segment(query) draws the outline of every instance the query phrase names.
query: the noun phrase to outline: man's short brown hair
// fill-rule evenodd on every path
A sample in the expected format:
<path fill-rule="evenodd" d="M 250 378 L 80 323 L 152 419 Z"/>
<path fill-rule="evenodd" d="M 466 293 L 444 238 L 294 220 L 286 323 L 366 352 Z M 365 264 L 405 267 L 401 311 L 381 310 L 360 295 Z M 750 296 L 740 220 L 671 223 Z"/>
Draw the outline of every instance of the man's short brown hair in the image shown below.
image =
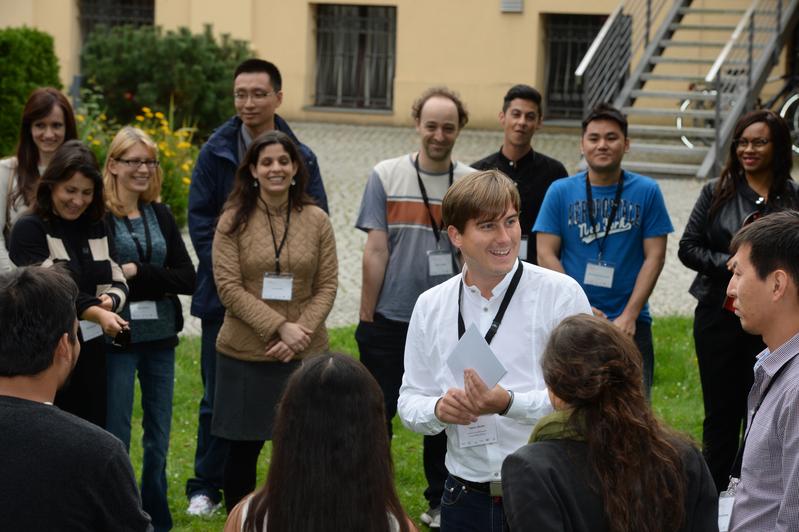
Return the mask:
<path fill-rule="evenodd" d="M 459 129 L 465 127 L 469 120 L 469 116 L 464 104 L 457 93 L 444 86 L 438 86 L 427 89 L 412 105 L 412 117 L 415 122 L 419 122 L 424 105 L 431 97 L 441 97 L 449 99 L 455 104 L 458 115 L 458 121 Z"/>
<path fill-rule="evenodd" d="M 469 174 L 455 182 L 449 189 L 442 200 L 442 215 L 445 226 L 454 226 L 460 233 L 464 232 L 467 222 L 473 219 L 479 222 L 494 220 L 505 213 L 510 204 L 518 211 L 520 207 L 520 197 L 515 183 L 503 173 L 497 170 L 488 170 Z"/>

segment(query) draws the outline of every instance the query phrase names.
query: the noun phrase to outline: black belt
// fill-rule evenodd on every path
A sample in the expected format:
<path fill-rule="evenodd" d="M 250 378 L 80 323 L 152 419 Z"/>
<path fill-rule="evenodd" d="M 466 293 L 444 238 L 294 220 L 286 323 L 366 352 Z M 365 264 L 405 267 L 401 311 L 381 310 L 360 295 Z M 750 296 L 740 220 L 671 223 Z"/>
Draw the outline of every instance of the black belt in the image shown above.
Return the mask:
<path fill-rule="evenodd" d="M 455 480 L 462 484 L 468 489 L 495 497 L 502 497 L 501 492 L 501 481 L 477 482 L 470 481 L 454 475 L 451 475 Z M 493 491 L 492 489 L 492 484 L 496 485 Z M 498 486 L 500 491 L 497 493 Z"/>

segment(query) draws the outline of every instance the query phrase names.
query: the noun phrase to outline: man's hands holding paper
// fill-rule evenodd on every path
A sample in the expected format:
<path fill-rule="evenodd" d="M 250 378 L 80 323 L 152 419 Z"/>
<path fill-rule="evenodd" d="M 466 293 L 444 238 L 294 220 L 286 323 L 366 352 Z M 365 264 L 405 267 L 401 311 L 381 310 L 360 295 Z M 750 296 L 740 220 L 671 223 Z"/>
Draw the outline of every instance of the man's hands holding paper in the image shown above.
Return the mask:
<path fill-rule="evenodd" d="M 509 407 L 510 393 L 498 384 L 489 389 L 474 369 L 469 368 L 464 370 L 464 389 L 450 388 L 446 393 L 437 403 L 435 409 L 435 416 L 444 423 L 466 425 L 477 421 L 478 416 L 503 412 Z"/>

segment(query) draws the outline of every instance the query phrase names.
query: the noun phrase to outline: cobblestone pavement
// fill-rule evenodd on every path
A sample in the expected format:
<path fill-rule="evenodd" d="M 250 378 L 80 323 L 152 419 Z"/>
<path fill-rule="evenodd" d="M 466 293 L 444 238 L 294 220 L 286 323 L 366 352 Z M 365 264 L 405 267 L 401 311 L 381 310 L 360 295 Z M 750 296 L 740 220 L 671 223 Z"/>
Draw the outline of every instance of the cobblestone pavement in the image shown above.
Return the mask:
<path fill-rule="evenodd" d="M 366 234 L 355 229 L 354 225 L 364 186 L 370 170 L 378 161 L 416 150 L 418 146 L 418 138 L 413 128 L 345 125 L 295 122 L 291 124 L 297 136 L 314 150 L 318 157 L 331 211 L 331 216 L 336 236 L 339 265 L 339 289 L 333 309 L 327 321 L 328 327 L 333 327 L 357 323 L 361 280 L 361 257 Z M 694 273 L 684 267 L 677 258 L 677 244 L 703 183 L 690 179 L 665 179 L 659 181 L 675 230 L 668 240 L 666 264 L 650 301 L 651 312 L 656 315 L 691 314 L 696 301 L 687 292 Z M 580 158 L 578 134 L 549 134 L 539 131 L 534 138 L 534 148 L 561 161 L 571 173 L 575 171 Z M 498 131 L 471 131 L 467 128 L 460 135 L 455 148 L 454 157 L 468 164 L 498 149 L 502 141 L 502 133 Z M 200 334 L 199 320 L 188 316 L 189 300 L 184 298 L 184 307 L 187 317 L 184 334 Z"/>

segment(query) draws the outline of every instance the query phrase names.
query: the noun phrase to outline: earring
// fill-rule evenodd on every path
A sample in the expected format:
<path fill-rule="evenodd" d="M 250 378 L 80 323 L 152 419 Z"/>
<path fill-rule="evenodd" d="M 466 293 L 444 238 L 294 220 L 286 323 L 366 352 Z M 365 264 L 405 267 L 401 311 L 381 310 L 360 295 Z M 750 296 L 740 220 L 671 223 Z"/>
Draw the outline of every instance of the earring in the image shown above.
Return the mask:
<path fill-rule="evenodd" d="M 259 182 L 257 178 L 255 179 L 253 179 L 253 188 L 259 188 Z"/>
<path fill-rule="evenodd" d="M 294 177 L 293 176 L 290 183 L 293 187 L 293 185 L 296 185 L 296 181 Z"/>

